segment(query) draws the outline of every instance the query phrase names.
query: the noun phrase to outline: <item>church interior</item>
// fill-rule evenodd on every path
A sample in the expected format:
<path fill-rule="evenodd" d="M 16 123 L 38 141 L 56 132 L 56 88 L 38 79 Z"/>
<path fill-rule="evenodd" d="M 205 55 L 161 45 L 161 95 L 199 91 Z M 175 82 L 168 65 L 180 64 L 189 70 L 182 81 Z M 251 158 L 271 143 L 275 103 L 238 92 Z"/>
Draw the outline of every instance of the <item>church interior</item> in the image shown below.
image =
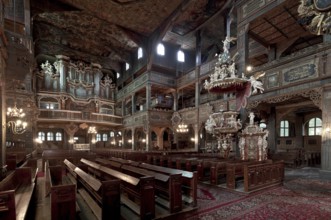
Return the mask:
<path fill-rule="evenodd" d="M 331 219 L 331 70 L 331 0 L 83 0 L 0 0 L 0 87 L 1 103 L 0 200 L 0 219 L 73 220 L 144 219 L 192 219 Z"/>

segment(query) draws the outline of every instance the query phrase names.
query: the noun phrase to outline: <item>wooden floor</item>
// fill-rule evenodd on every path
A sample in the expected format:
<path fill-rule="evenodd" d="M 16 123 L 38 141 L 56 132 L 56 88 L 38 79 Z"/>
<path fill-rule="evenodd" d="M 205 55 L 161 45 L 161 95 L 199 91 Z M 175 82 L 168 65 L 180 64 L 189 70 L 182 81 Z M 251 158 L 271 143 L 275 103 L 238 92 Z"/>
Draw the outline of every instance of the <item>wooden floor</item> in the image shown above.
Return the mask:
<path fill-rule="evenodd" d="M 50 209 L 50 196 L 45 197 L 45 189 L 44 185 L 45 177 L 38 177 L 37 182 L 35 194 L 35 204 L 33 204 L 29 213 L 28 220 L 51 220 Z M 293 178 L 303 177 L 308 178 L 319 178 L 319 173 L 318 168 L 308 168 L 306 169 L 290 169 L 285 172 L 285 179 L 289 180 Z M 77 219 L 88 220 L 95 220 L 96 218 L 81 196 L 77 193 L 77 204 L 79 205 L 80 211 L 78 215 L 77 214 Z M 125 219 L 130 219 L 134 220 L 128 211 L 126 210 L 122 212 L 126 214 Z M 38 163 L 39 170 L 41 170 L 41 158 Z M 177 217 L 172 219 L 178 219 Z"/>

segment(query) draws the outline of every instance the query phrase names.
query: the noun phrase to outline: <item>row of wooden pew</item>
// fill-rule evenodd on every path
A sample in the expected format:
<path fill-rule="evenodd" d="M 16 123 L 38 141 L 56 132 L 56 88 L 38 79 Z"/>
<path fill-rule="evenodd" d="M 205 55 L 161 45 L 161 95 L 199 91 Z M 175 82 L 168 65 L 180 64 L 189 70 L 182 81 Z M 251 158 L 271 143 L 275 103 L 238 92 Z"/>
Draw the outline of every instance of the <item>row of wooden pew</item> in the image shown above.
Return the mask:
<path fill-rule="evenodd" d="M 74 203 L 75 198 L 74 193 L 76 191 L 84 199 L 98 219 L 152 219 L 196 209 L 197 205 L 197 177 L 196 172 L 190 172 L 156 166 L 144 163 L 137 162 L 116 158 L 90 160 L 82 158 L 79 163 L 75 164 L 65 158 L 64 165 L 67 172 L 65 179 L 70 179 L 71 184 L 63 184 L 63 178 L 59 178 L 61 168 L 56 168 L 60 166 L 49 166 L 47 161 L 45 167 L 47 168 L 46 177 L 49 176 L 45 183 L 46 191 L 50 192 L 52 205 L 52 216 L 56 219 L 61 219 L 60 213 L 65 213 L 65 216 L 73 215 L 78 211 L 77 207 Z M 63 201 L 67 201 L 71 205 L 62 205 Z"/>
<path fill-rule="evenodd" d="M 35 189 L 37 174 L 38 170 L 37 165 L 37 160 L 32 158 L 23 163 L 19 167 L 9 171 L 5 178 L 0 182 L 0 220 L 24 219 L 27 217 L 30 203 L 33 197 Z"/>
<path fill-rule="evenodd" d="M 233 158 L 225 159 L 218 156 L 215 157 L 206 155 L 201 156 L 197 155 L 147 155 L 147 161 L 151 164 L 190 171 L 197 171 L 198 180 L 204 182 L 209 182 L 210 184 L 217 185 L 224 183 L 227 188 L 232 189 L 236 189 L 239 181 L 243 181 L 244 191 L 249 192 L 261 189 L 269 186 L 282 184 L 284 177 L 284 161 L 274 161 L 270 160 L 260 161 L 250 160 L 244 161 Z"/>

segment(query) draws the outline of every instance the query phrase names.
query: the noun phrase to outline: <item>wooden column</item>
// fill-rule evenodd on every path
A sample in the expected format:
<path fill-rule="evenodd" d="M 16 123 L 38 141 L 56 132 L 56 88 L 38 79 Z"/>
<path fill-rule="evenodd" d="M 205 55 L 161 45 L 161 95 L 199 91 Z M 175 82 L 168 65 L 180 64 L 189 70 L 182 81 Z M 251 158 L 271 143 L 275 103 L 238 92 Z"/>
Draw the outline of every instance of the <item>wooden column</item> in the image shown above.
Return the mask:
<path fill-rule="evenodd" d="M 323 121 L 322 126 L 322 133 L 321 154 L 321 167 L 320 174 L 322 178 L 329 179 L 331 178 L 331 131 L 330 133 L 331 125 L 331 115 L 330 111 L 331 107 L 331 83 L 323 88 L 322 98 L 321 103 L 322 117 Z"/>

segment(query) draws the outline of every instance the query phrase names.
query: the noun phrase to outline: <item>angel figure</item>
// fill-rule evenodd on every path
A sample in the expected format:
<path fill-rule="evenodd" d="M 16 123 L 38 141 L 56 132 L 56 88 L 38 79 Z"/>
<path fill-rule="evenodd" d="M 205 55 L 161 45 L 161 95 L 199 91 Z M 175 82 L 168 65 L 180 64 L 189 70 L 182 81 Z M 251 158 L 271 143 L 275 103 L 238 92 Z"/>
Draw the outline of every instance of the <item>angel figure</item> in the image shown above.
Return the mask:
<path fill-rule="evenodd" d="M 251 82 L 251 86 L 253 90 L 252 93 L 252 94 L 256 94 L 259 90 L 262 94 L 264 90 L 263 85 L 263 83 L 262 82 L 257 80 L 254 76 L 251 76 L 249 81 Z"/>
<path fill-rule="evenodd" d="M 209 119 L 206 121 L 205 126 L 206 131 L 210 132 L 211 133 L 213 132 L 215 125 L 216 127 L 216 123 L 215 121 L 211 115 L 209 115 Z"/>

